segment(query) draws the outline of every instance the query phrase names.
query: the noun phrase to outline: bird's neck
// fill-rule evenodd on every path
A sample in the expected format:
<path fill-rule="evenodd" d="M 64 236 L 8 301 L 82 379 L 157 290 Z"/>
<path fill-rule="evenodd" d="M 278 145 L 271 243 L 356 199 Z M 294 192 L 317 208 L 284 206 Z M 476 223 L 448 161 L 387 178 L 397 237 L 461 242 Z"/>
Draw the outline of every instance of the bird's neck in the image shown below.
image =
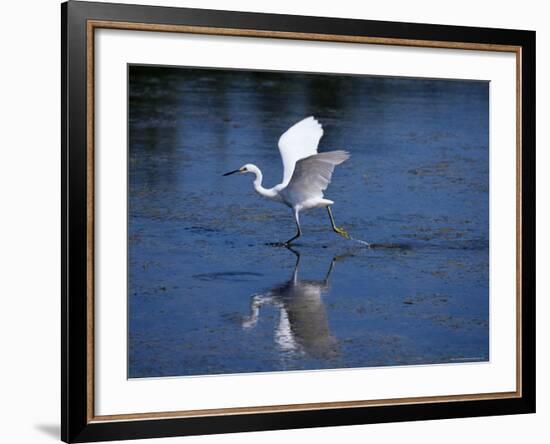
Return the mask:
<path fill-rule="evenodd" d="M 255 167 L 249 169 L 255 176 L 253 183 L 254 188 L 257 193 L 265 197 L 270 198 L 276 198 L 278 194 L 277 191 L 272 188 L 271 189 L 267 189 L 262 186 L 263 175 L 260 169 L 254 166 Z"/>

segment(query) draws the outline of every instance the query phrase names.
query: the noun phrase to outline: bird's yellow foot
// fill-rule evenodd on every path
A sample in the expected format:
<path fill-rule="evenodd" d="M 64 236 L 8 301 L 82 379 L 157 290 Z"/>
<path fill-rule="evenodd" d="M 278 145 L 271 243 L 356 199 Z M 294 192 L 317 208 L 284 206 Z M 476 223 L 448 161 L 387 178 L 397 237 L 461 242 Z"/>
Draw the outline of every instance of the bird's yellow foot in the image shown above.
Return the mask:
<path fill-rule="evenodd" d="M 334 231 L 346 239 L 350 239 L 350 236 L 348 232 L 342 228 L 340 227 L 334 227 Z"/>

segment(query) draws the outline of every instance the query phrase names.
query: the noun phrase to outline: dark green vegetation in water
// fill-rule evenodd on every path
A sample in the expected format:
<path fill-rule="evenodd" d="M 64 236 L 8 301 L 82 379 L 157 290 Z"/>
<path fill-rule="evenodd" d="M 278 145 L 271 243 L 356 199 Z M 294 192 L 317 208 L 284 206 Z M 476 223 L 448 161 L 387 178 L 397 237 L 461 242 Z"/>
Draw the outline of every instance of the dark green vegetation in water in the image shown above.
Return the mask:
<path fill-rule="evenodd" d="M 489 357 L 489 184 L 489 83 L 483 82 L 129 66 L 129 374 L 130 378 L 486 361 Z M 325 128 L 318 151 L 346 149 L 352 158 L 337 168 L 325 197 L 334 201 L 335 220 L 355 237 L 379 245 L 371 249 L 333 233 L 325 209 L 301 213 L 303 236 L 291 250 L 265 245 L 290 238 L 296 232 L 290 209 L 254 194 L 250 175 L 222 177 L 222 173 L 253 162 L 264 172 L 264 185 L 269 188 L 282 180 L 282 166 L 277 146 L 278 137 L 295 122 L 313 114 Z"/>

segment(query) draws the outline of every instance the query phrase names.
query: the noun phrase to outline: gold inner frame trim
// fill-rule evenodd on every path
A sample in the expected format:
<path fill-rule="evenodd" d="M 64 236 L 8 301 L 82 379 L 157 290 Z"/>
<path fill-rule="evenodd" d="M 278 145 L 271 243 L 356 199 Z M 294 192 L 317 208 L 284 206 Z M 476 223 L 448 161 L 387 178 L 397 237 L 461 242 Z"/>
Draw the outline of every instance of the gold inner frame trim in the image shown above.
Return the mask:
<path fill-rule="evenodd" d="M 87 26 L 87 217 L 87 423 L 138 420 L 214 416 L 319 410 L 339 408 L 351 408 L 428 403 L 452 402 L 517 398 L 522 396 L 522 370 L 521 325 L 522 321 L 521 266 L 522 241 L 521 236 L 522 221 L 521 206 L 522 193 L 521 189 L 522 177 L 522 138 L 521 129 L 522 113 L 521 102 L 522 80 L 521 76 L 522 60 L 522 46 L 477 43 L 421 40 L 291 32 L 193 26 L 139 23 L 116 21 L 88 20 Z M 95 28 L 141 31 L 187 33 L 191 34 L 282 39 L 415 47 L 470 50 L 514 53 L 516 57 L 516 391 L 510 392 L 484 393 L 442 396 L 431 396 L 370 400 L 313 403 L 175 411 L 120 414 L 96 416 L 94 412 L 94 278 L 94 42 Z"/>

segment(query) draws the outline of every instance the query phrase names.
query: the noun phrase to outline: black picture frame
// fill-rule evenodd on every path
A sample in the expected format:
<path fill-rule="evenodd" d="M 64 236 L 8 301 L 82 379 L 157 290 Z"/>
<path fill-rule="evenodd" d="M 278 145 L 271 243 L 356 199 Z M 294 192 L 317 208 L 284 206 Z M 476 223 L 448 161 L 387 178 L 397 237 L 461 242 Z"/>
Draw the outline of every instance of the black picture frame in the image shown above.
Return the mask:
<path fill-rule="evenodd" d="M 299 428 L 528 413 L 535 411 L 535 31 L 527 31 L 298 16 L 100 3 L 70 1 L 61 5 L 62 102 L 62 157 L 61 161 L 62 215 L 62 312 L 61 439 L 66 442 L 82 442 Z M 521 123 L 520 132 L 521 148 L 521 233 L 521 283 L 521 328 L 519 332 L 521 352 L 521 395 L 509 398 L 398 404 L 357 407 L 338 407 L 315 410 L 241 413 L 228 415 L 140 419 L 111 421 L 96 421 L 90 416 L 89 377 L 91 369 L 88 357 L 91 322 L 87 297 L 89 281 L 88 221 L 89 217 L 87 172 L 89 165 L 87 158 L 88 133 L 87 82 L 87 33 L 89 20 L 238 29 L 339 36 L 365 36 L 384 39 L 405 39 L 413 41 L 456 42 L 490 45 L 511 45 L 521 48 Z"/>

